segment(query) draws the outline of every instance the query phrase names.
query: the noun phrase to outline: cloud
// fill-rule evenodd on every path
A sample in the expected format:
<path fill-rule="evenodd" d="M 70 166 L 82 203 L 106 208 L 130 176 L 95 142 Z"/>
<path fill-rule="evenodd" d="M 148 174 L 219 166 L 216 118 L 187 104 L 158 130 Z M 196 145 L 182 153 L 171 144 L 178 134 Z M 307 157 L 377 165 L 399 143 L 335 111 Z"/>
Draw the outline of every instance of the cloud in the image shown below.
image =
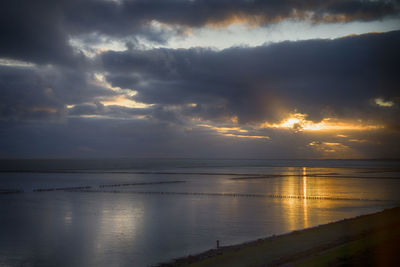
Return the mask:
<path fill-rule="evenodd" d="M 72 66 L 84 64 L 85 59 L 81 53 L 69 43 L 72 38 L 80 38 L 85 42 L 92 43 L 100 40 L 105 36 L 120 39 L 128 43 L 141 38 L 157 43 L 166 43 L 171 36 L 187 34 L 187 29 L 205 27 L 223 27 L 237 22 L 261 26 L 284 20 L 306 20 L 314 23 L 364 21 L 380 20 L 388 16 L 398 16 L 400 9 L 397 1 L 370 1 L 352 0 L 330 1 L 249 1 L 245 0 L 225 1 L 214 1 L 202 0 L 192 1 L 138 0 L 134 1 L 76 0 L 61 0 L 57 1 L 45 0 L 32 1 L 28 0 L 5 0 L 0 3 L 0 35 L 5 37 L 0 44 L 0 57 L 22 60 L 42 64 L 55 64 Z"/>
<path fill-rule="evenodd" d="M 371 134 L 371 132 L 350 132 L 348 138 L 336 137 L 326 133 L 306 132 L 300 135 L 279 129 L 265 129 L 259 132 L 253 132 L 249 135 L 264 137 L 269 135 L 270 139 L 260 138 L 248 138 L 225 136 L 207 127 L 187 128 L 159 121 L 139 119 L 125 120 L 120 120 L 100 118 L 72 118 L 62 123 L 54 122 L 44 123 L 0 121 L 0 157 L 40 158 L 53 157 L 65 158 L 70 157 L 190 157 L 217 158 L 318 158 L 335 158 L 339 155 L 343 158 L 359 157 L 368 158 L 389 158 L 398 157 L 400 152 L 398 146 L 392 145 L 398 141 L 398 134 L 390 133 L 382 131 Z M 362 139 L 368 139 L 369 143 L 350 141 L 356 137 Z M 313 141 L 318 147 L 309 146 Z M 248 133 L 237 133 L 242 136 Z"/>
<path fill-rule="evenodd" d="M 64 117 L 66 105 L 78 104 L 92 101 L 98 97 L 104 97 L 116 95 L 114 92 L 100 86 L 97 86 L 90 83 L 91 79 L 89 73 L 83 73 L 78 70 L 62 69 L 51 67 L 35 67 L 37 66 L 28 67 L 0 66 L 0 91 L 2 96 L 0 103 L 0 119 L 7 120 L 35 120 L 60 119 Z"/>
<path fill-rule="evenodd" d="M 280 1 L 248 1 L 244 0 L 224 1 L 209 1 L 205 0 L 187 1 L 141 0 L 137 1 L 121 1 L 117 2 L 105 1 L 85 1 L 71 9 L 73 15 L 69 20 L 73 23 L 84 25 L 75 28 L 83 28 L 87 31 L 94 27 L 105 33 L 111 34 L 131 33 L 135 26 L 145 25 L 153 20 L 169 25 L 181 25 L 191 27 L 201 27 L 207 25 L 225 26 L 238 21 L 253 24 L 266 24 L 287 19 L 310 19 L 317 23 L 324 22 L 330 17 L 335 17 L 337 21 L 372 20 L 380 19 L 389 15 L 395 15 L 399 13 L 399 7 L 397 1 L 366 1 L 352 0 L 330 1 L 292 1 L 288 0 Z M 115 24 L 121 26 L 117 32 L 113 32 Z M 102 16 L 108 18 L 108 24 L 101 20 Z"/>
<path fill-rule="evenodd" d="M 368 34 L 329 40 L 313 40 L 277 43 L 253 48 L 236 47 L 218 51 L 207 49 L 159 49 L 143 51 L 139 50 L 130 50 L 119 52 L 105 52 L 99 57 L 107 74 L 106 79 L 114 86 L 137 90 L 136 100 L 144 103 L 163 105 L 184 105 L 195 103 L 195 107 L 186 108 L 184 112 L 204 118 L 211 118 L 207 114 L 210 108 L 216 118 L 226 118 L 237 117 L 240 123 L 271 122 L 279 122 L 291 114 L 297 112 L 306 114 L 308 120 L 318 122 L 325 118 L 360 119 L 367 121 L 384 121 L 391 127 L 398 128 L 397 124 L 391 119 L 399 113 L 399 96 L 397 88 L 399 80 L 396 70 L 397 63 L 400 59 L 400 54 L 397 48 L 400 44 L 400 31 L 378 34 Z M 373 101 L 378 98 L 383 98 L 394 103 L 390 108 L 382 109 Z"/>
<path fill-rule="evenodd" d="M 63 157 L 156 157 L 196 157 L 219 158 L 236 157 L 253 158 L 271 156 L 293 157 L 293 147 L 296 142 L 291 135 L 280 134 L 282 141 L 272 143 L 262 135 L 263 138 L 246 138 L 244 133 L 238 137 L 221 135 L 203 127 L 203 131 L 198 129 L 190 129 L 159 121 L 145 120 L 117 120 L 100 118 L 96 119 L 82 118 L 71 118 L 63 123 L 34 123 L 28 122 L 16 123 L 9 121 L 0 121 L 0 127 L 4 130 L 0 131 L 0 157 Z M 283 146 L 281 142 L 288 144 Z"/>
<path fill-rule="evenodd" d="M 392 157 L 400 154 L 391 144 L 399 142 L 400 124 L 398 120 L 400 104 L 398 71 L 400 32 L 361 35 L 331 40 L 313 40 L 267 44 L 257 47 L 233 47 L 220 51 L 204 48 L 182 49 L 157 49 L 143 50 L 139 43 L 144 39 L 154 43 L 164 43 L 174 36 L 187 34 L 191 28 L 212 27 L 222 28 L 236 22 L 261 27 L 284 20 L 320 23 L 379 20 L 399 15 L 398 1 L 173 1 L 143 1 L 59 0 L 17 1 L 8 0 L 0 2 L 0 33 L 3 37 L 0 43 L 0 157 L 137 156 L 184 156 L 225 157 L 230 154 L 239 157 L 317 157 L 334 145 L 343 156 L 351 150 L 353 156 Z M 332 133 L 308 132 L 307 127 L 336 121 L 362 125 L 383 125 L 383 128 L 361 131 L 349 130 Z M 259 126 L 263 125 L 279 125 L 293 114 L 302 114 L 301 123 L 287 129 Z M 127 46 L 125 51 L 113 51 L 116 42 L 123 49 L 125 41 Z M 321 149 L 314 149 L 307 145 L 318 141 Z M 83 52 L 85 47 L 92 53 L 90 58 Z M 108 41 L 109 47 L 100 47 Z"/>
<path fill-rule="evenodd" d="M 95 117 L 101 117 L 116 118 L 125 119 L 144 118 L 151 113 L 151 109 L 139 108 L 129 108 L 121 106 L 114 105 L 110 106 L 105 106 L 98 102 L 93 103 L 78 104 L 68 109 L 68 115 L 72 116 Z"/>
<path fill-rule="evenodd" d="M 0 44 L 0 57 L 16 59 L 42 64 L 51 63 L 72 64 L 74 60 L 74 51 L 68 44 L 68 34 L 63 28 L 63 24 L 62 20 L 63 16 L 63 3 L 59 7 L 58 2 L 50 1 L 17 1 L 7 0 L 0 3 L 0 34 L 2 37 Z"/>

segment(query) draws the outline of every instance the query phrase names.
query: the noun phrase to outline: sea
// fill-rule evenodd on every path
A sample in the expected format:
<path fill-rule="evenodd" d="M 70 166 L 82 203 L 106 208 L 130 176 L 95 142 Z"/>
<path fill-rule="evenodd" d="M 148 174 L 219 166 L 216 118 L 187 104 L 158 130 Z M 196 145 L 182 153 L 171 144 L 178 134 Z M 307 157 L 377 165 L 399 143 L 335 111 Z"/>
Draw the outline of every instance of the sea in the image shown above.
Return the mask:
<path fill-rule="evenodd" d="M 400 204 L 400 162 L 395 160 L 268 160 L 246 159 L 177 159 L 143 158 L 137 159 L 102 159 L 0 160 L 0 266 L 153 266 L 180 257 L 196 254 L 216 247 L 216 241 L 222 246 L 237 244 L 357 216 L 377 212 Z"/>

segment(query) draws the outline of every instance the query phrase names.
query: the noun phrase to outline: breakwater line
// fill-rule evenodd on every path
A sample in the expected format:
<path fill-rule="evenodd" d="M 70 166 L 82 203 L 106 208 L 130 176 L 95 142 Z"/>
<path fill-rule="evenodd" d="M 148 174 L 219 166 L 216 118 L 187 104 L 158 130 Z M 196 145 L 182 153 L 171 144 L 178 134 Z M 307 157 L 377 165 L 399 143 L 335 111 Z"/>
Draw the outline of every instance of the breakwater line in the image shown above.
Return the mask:
<path fill-rule="evenodd" d="M 190 192 L 182 192 L 160 191 L 143 191 L 121 190 L 67 190 L 70 192 L 75 192 L 98 193 L 118 193 L 131 194 L 154 195 L 181 195 L 204 196 L 209 196 L 232 197 L 242 197 L 267 198 L 290 199 L 296 199 L 319 200 L 328 200 L 351 201 L 365 201 L 388 202 L 394 202 L 394 200 L 385 199 L 355 198 L 338 197 L 330 196 L 315 196 L 293 195 L 267 194 L 245 193 L 224 193 Z"/>
<path fill-rule="evenodd" d="M 90 186 L 81 186 L 79 187 L 69 187 L 53 188 L 46 188 L 34 189 L 33 192 L 40 192 L 57 191 L 61 191 L 78 190 L 83 190 L 93 188 Z"/>
<path fill-rule="evenodd" d="M 11 194 L 24 193 L 24 190 L 18 189 L 0 189 L 0 194 Z"/>
<path fill-rule="evenodd" d="M 131 183 L 111 184 L 107 184 L 99 185 L 98 188 L 121 187 L 128 186 L 154 185 L 161 184 L 170 184 L 183 183 L 187 181 L 156 181 L 154 182 L 149 182 Z M 94 188 L 95 187 L 89 186 L 79 186 L 75 187 L 67 187 L 47 188 L 43 188 L 33 189 L 33 192 L 42 192 L 61 191 L 67 191 L 82 190 L 86 190 Z M 18 190 L 9 190 L 5 192 L 13 193 Z"/>
<path fill-rule="evenodd" d="M 161 184 L 170 184 L 183 183 L 187 181 L 158 181 L 156 182 L 150 182 L 132 183 L 117 184 L 103 185 L 99 185 L 99 188 L 115 187 L 130 186 L 150 185 Z"/>

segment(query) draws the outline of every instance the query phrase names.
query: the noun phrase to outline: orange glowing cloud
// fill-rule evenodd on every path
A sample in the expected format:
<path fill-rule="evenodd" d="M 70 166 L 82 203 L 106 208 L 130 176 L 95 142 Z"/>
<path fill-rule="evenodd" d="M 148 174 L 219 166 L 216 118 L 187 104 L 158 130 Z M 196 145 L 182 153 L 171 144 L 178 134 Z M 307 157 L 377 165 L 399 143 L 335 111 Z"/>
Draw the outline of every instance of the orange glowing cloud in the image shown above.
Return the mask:
<path fill-rule="evenodd" d="M 308 144 L 309 147 L 323 157 L 328 158 L 355 158 L 360 157 L 360 154 L 358 153 L 350 147 L 339 142 L 325 142 L 313 141 Z"/>
<path fill-rule="evenodd" d="M 222 20 L 218 19 L 209 20 L 206 25 L 212 28 L 218 29 L 223 28 L 225 28 L 231 25 L 236 24 L 248 25 L 252 27 L 258 26 L 262 24 L 266 21 L 265 17 L 258 15 L 252 15 L 252 16 L 245 14 L 232 14 Z"/>
<path fill-rule="evenodd" d="M 114 98 L 107 100 L 101 101 L 99 102 L 105 106 L 109 106 L 113 105 L 126 107 L 131 108 L 146 108 L 150 106 L 150 105 L 142 103 L 137 102 L 130 99 L 123 95 L 121 95 Z"/>
<path fill-rule="evenodd" d="M 269 136 L 249 135 L 244 135 L 240 133 L 248 133 L 248 130 L 242 129 L 239 127 L 218 127 L 205 124 L 199 124 L 196 126 L 205 127 L 211 129 L 215 131 L 221 135 L 228 137 L 244 138 L 253 139 L 270 139 L 270 137 Z"/>
<path fill-rule="evenodd" d="M 274 123 L 272 124 L 267 122 L 260 125 L 261 128 L 269 128 L 288 129 L 292 130 L 296 132 L 307 131 L 324 131 L 339 130 L 343 131 L 358 130 L 371 130 L 384 128 L 384 125 L 377 125 L 365 124 L 353 122 L 346 122 L 331 118 L 325 118 L 321 121 L 317 123 L 306 119 L 307 114 L 298 113 L 294 113 L 279 123 Z"/>
<path fill-rule="evenodd" d="M 248 130 L 242 129 L 239 127 L 218 127 L 205 124 L 199 124 L 196 126 L 206 127 L 216 131 L 219 133 L 235 132 L 239 132 L 243 133 L 248 132 Z"/>

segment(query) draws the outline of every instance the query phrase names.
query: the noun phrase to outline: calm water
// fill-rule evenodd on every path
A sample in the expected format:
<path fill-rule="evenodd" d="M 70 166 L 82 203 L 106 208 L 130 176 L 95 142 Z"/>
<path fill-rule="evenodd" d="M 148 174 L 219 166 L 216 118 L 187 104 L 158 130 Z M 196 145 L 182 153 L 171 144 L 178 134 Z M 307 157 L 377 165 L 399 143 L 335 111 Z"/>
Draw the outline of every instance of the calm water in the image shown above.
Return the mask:
<path fill-rule="evenodd" d="M 141 159 L 137 160 L 45 161 L 0 161 L 0 171 L 0 266 L 149 266 L 178 257 L 196 253 L 215 247 L 216 240 L 220 240 L 221 245 L 233 244 L 373 212 L 400 204 L 400 164 L 395 161 L 323 161 L 239 160 L 181 160 Z M 14 190 L 23 190 L 23 193 L 9 193 Z"/>

